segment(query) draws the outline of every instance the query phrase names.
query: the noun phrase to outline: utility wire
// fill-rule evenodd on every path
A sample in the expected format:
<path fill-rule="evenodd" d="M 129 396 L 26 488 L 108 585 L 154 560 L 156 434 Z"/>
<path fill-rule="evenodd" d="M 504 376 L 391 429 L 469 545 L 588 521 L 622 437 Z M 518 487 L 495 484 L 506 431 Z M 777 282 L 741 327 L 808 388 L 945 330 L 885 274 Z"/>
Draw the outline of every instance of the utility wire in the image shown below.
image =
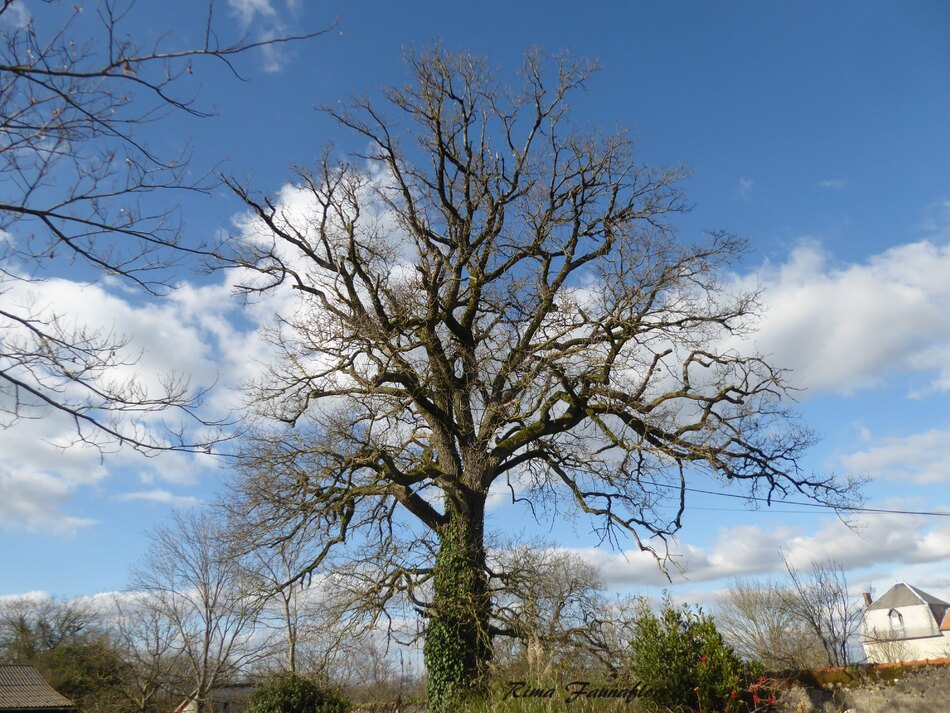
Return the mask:
<path fill-rule="evenodd" d="M 715 496 L 769 503 L 770 506 L 779 505 L 790 505 L 839 512 L 849 512 L 875 514 L 893 514 L 944 517 L 950 517 L 950 510 L 944 511 L 928 511 L 906 510 L 867 507 L 855 505 L 849 506 L 834 506 L 823 503 L 791 500 L 776 500 L 758 496 L 727 493 L 691 487 L 684 487 L 685 491 Z M 680 486 L 674 484 L 651 482 L 650 485 L 680 490 Z M 778 512 L 797 512 L 801 513 L 810 511 L 774 511 Z M 712 510 L 716 508 L 706 508 Z"/>
<path fill-rule="evenodd" d="M 811 510 L 792 510 L 771 508 L 765 509 L 733 508 L 721 507 L 689 506 L 690 511 L 732 512 L 741 513 L 785 514 L 817 514 Z M 825 513 L 816 513 L 819 514 L 832 514 L 833 510 Z"/>

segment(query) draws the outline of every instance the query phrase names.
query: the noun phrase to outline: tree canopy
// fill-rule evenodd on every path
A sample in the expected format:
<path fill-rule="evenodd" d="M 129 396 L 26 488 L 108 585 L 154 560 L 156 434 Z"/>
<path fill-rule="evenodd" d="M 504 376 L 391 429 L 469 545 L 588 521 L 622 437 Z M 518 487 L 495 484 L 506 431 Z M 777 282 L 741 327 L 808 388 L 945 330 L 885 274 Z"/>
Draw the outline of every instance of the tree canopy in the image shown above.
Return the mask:
<path fill-rule="evenodd" d="M 410 84 L 388 90 L 380 103 L 363 98 L 327 111 L 366 148 L 346 158 L 328 149 L 316 170 L 301 169 L 280 200 L 262 197 L 234 180 L 229 184 L 251 209 L 244 236 L 235 240 L 231 265 L 245 269 L 248 293 L 288 286 L 300 297 L 294 314 L 282 314 L 271 335 L 281 357 L 251 389 L 259 427 L 246 452 L 238 482 L 243 512 L 265 546 L 306 532 L 313 556 L 298 578 L 316 569 L 336 544 L 351 544 L 353 575 L 367 575 L 369 597 L 377 607 L 406 594 L 426 613 L 430 703 L 437 709 L 480 680 L 491 652 L 490 598 L 485 571 L 485 513 L 488 494 L 504 489 L 539 518 L 542 506 L 575 509 L 611 543 L 630 536 L 640 548 L 664 556 L 663 542 L 681 526 L 690 482 L 710 478 L 771 500 L 794 492 L 835 505 L 847 497 L 851 484 L 802 470 L 798 460 L 813 438 L 788 409 L 784 372 L 761 355 L 733 348 L 735 338 L 754 327 L 758 297 L 723 278 L 744 244 L 725 232 L 694 242 L 679 240 L 670 219 L 684 209 L 679 170 L 643 166 L 626 132 L 603 133 L 572 123 L 569 101 L 595 68 L 563 56 L 550 68 L 537 53 L 527 55 L 517 87 L 497 81 L 486 59 L 439 49 L 407 57 Z"/>

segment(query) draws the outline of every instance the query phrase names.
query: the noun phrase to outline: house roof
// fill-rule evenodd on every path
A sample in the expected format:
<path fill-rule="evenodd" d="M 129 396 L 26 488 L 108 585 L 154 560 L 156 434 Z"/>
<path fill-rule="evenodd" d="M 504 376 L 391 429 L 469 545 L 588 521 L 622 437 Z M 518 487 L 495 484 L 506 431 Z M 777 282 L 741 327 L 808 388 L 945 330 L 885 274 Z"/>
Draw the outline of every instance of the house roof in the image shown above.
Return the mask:
<path fill-rule="evenodd" d="M 894 585 L 870 604 L 869 609 L 890 609 L 905 606 L 911 606 L 923 604 L 933 605 L 941 607 L 950 607 L 950 603 L 940 599 L 906 583 L 899 583 Z"/>
<path fill-rule="evenodd" d="M 899 583 L 894 585 L 878 598 L 872 602 L 868 608 L 870 610 L 887 610 L 924 604 L 928 605 L 937 624 L 946 623 L 950 603 L 905 583 Z"/>
<path fill-rule="evenodd" d="M 72 709 L 74 704 L 69 699 L 55 691 L 42 677 L 34 667 L 27 665 L 0 665 L 0 711 L 31 709 L 41 710 L 52 709 Z"/>

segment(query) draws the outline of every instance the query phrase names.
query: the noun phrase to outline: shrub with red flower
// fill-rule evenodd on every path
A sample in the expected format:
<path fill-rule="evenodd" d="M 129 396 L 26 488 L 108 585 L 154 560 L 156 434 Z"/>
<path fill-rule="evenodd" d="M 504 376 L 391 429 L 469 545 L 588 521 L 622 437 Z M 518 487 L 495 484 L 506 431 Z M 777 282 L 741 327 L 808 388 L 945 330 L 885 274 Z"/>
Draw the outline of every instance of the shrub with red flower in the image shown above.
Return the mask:
<path fill-rule="evenodd" d="M 716 713 L 763 713 L 771 709 L 778 699 L 772 683 L 764 677 L 760 666 L 741 660 L 725 642 L 711 618 L 698 609 L 676 606 L 668 598 L 659 613 L 655 613 L 644 604 L 635 621 L 635 632 L 631 647 L 630 669 L 648 697 L 660 706 L 676 710 Z"/>

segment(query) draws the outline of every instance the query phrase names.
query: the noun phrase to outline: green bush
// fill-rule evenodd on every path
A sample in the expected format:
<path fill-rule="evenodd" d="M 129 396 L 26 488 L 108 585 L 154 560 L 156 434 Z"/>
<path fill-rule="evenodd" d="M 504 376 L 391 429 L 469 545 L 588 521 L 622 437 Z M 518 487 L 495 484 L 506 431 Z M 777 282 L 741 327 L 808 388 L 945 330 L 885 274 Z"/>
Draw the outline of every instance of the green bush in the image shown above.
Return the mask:
<path fill-rule="evenodd" d="M 654 613 L 645 604 L 637 614 L 631 650 L 630 670 L 646 696 L 660 706 L 673 709 L 706 713 L 736 713 L 740 711 L 767 710 L 776 700 L 775 692 L 770 690 L 759 666 L 742 661 L 724 641 L 711 618 L 698 609 L 694 610 L 687 606 L 677 607 L 668 598 L 659 613 Z"/>
<path fill-rule="evenodd" d="M 349 709 L 349 702 L 338 692 L 322 688 L 308 679 L 293 675 L 287 675 L 273 678 L 255 689 L 248 700 L 247 713 L 343 713 Z"/>

